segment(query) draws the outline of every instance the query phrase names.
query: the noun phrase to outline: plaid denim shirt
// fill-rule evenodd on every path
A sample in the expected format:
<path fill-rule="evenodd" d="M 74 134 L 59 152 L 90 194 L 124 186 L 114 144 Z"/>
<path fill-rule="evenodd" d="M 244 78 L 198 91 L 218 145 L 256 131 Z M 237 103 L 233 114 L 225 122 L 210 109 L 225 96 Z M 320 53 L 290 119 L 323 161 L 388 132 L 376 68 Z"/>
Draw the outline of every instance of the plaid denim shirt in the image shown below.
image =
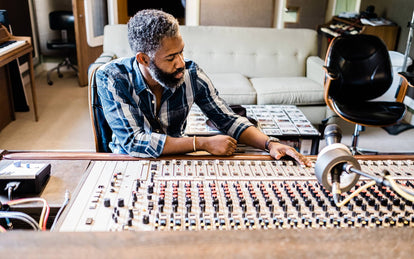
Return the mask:
<path fill-rule="evenodd" d="M 194 62 L 186 60 L 185 79 L 184 83 L 175 89 L 164 88 L 162 96 L 160 112 L 156 115 L 156 104 L 155 97 L 146 84 L 137 64 L 135 57 L 116 59 L 100 67 L 96 74 L 96 83 L 106 119 L 113 132 L 110 147 L 113 153 L 128 154 L 135 157 L 159 157 L 162 153 L 167 135 L 174 137 L 183 137 L 186 125 L 186 121 L 191 107 L 195 102 L 220 131 L 238 140 L 241 133 L 248 127 L 252 125 L 246 118 L 234 114 L 224 100 L 220 98 L 217 91 L 208 77 Z"/>

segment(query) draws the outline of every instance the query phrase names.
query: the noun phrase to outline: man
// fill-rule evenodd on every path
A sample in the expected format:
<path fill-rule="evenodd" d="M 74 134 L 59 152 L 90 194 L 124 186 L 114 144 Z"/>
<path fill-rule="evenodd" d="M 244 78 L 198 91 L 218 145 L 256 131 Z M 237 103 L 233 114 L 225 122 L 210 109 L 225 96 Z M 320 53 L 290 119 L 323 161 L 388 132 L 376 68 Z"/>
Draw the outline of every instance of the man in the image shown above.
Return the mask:
<path fill-rule="evenodd" d="M 128 23 L 128 41 L 135 56 L 130 58 L 120 58 L 104 65 L 96 73 L 98 91 L 103 107 L 105 116 L 113 132 L 113 138 L 109 148 L 115 153 L 122 153 L 140 157 L 157 157 L 161 155 L 184 153 L 201 150 L 206 151 L 214 155 L 232 155 L 236 149 L 238 141 L 256 148 L 268 150 L 271 156 L 277 159 L 287 155 L 292 157 L 302 164 L 310 166 L 310 161 L 291 147 L 284 145 L 262 133 L 245 118 L 234 114 L 225 102 L 219 96 L 217 91 L 205 73 L 193 61 L 185 60 L 183 56 L 184 43 L 179 31 L 178 21 L 172 16 L 164 12 L 156 10 L 144 10 L 137 13 Z M 193 104 L 197 104 L 222 133 L 228 134 L 208 137 L 183 137 L 188 112 Z"/>

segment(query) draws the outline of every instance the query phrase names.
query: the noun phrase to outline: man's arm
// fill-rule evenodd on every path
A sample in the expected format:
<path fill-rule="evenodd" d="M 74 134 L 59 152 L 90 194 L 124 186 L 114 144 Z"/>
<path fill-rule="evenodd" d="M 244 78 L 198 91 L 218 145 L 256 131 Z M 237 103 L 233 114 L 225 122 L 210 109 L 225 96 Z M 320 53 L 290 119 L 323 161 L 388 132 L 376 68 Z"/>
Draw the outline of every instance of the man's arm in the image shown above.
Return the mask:
<path fill-rule="evenodd" d="M 236 138 L 240 142 L 259 149 L 265 149 L 265 144 L 269 137 L 256 128 L 245 118 L 234 114 L 230 109 L 223 99 L 218 96 L 218 92 L 214 87 L 211 81 L 202 70 L 198 69 L 197 72 L 198 92 L 199 96 L 196 97 L 196 102 L 201 109 L 214 123 L 219 129 L 221 131 Z M 278 143 L 271 142 L 269 146 L 269 152 L 272 157 L 279 159 L 286 155 L 290 156 L 295 159 L 300 163 L 309 166 L 311 165 L 310 161 L 302 155 L 297 152 L 294 148 Z M 207 145 L 212 139 L 206 139 Z M 231 150 L 231 149 L 226 151 L 227 155 Z M 213 142 L 210 146 L 214 146 Z"/>
<path fill-rule="evenodd" d="M 269 147 L 269 151 L 270 155 L 276 159 L 279 159 L 286 155 L 292 157 L 301 164 L 308 166 L 311 166 L 311 162 L 306 157 L 299 153 L 292 147 L 279 143 L 274 142 L 270 142 Z M 241 133 L 239 140 L 240 143 L 246 144 L 250 146 L 264 150 L 265 148 L 265 144 L 269 137 L 252 125 L 245 130 Z"/>
<path fill-rule="evenodd" d="M 217 136 L 205 137 L 184 137 L 176 138 L 167 136 L 162 154 L 165 155 L 174 154 L 187 153 L 195 151 L 206 151 L 211 154 L 216 155 L 227 156 L 233 154 L 237 147 L 237 141 L 229 136 L 225 135 L 215 135 Z"/>

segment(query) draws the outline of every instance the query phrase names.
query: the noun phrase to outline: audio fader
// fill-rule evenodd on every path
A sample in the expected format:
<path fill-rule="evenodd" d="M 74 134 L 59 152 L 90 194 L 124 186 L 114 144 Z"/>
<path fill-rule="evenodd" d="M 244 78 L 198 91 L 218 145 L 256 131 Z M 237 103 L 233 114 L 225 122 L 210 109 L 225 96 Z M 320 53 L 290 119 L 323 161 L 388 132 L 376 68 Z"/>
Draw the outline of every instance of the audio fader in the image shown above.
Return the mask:
<path fill-rule="evenodd" d="M 260 160 L 172 159 L 164 160 L 111 161 L 96 161 L 92 163 L 83 182 L 78 186 L 78 190 L 59 222 L 57 230 L 62 231 L 188 231 L 263 229 L 311 228 L 414 227 L 414 214 L 413 203 L 404 199 L 385 187 L 373 186 L 362 192 L 343 207 L 336 207 L 331 193 L 318 183 L 314 174 L 314 168 L 301 166 L 292 161 Z M 362 170 L 378 175 L 386 168 L 399 183 L 410 188 L 414 188 L 414 162 L 409 160 L 359 160 Z M 361 177 L 356 185 L 348 194 L 368 180 Z"/>

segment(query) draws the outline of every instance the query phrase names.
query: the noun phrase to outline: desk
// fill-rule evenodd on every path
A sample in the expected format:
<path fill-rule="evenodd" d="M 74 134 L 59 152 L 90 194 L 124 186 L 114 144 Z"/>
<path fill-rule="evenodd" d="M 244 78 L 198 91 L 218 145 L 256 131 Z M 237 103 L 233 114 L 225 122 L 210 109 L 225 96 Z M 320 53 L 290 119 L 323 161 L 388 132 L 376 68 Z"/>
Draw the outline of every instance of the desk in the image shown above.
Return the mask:
<path fill-rule="evenodd" d="M 33 57 L 32 53 L 33 49 L 31 42 L 31 37 L 21 37 L 13 36 L 9 39 L 19 41 L 23 40 L 27 42 L 26 43 L 10 50 L 0 55 L 0 68 L 6 65 L 12 61 L 24 55 L 29 54 L 29 68 L 31 85 L 31 89 L 33 105 L 34 115 L 35 121 L 38 121 L 37 104 L 36 99 L 36 95 L 34 77 Z M 13 112 L 12 113 L 12 120 L 16 119 L 15 118 L 14 113 L 14 109 L 15 108 L 11 107 Z M 10 93 L 12 90 L 12 86 L 8 82 Z"/>
<path fill-rule="evenodd" d="M 82 258 L 86 256 L 110 258 L 118 257 L 123 258 L 199 258 L 239 258 L 325 258 L 329 257 L 352 258 L 372 257 L 389 258 L 410 258 L 414 252 L 412 244 L 414 233 L 412 226 L 376 227 L 354 227 L 336 228 L 332 227 L 299 229 L 289 228 L 257 229 L 233 231 L 229 230 L 171 231 L 148 231 L 98 232 L 49 232 L 37 233 L 22 231 L 11 232 L 0 235 L 0 252 L 13 251 L 13 257 L 55 258 L 57 254 L 61 258 Z M 90 161 L 134 161 L 145 160 L 122 155 L 87 153 L 9 153 L 5 152 L 0 163 L 10 163 L 15 159 L 30 160 L 34 163 L 41 160 L 50 160 L 52 164 L 52 178 L 42 195 L 44 198 L 54 192 L 63 196 L 64 188 L 73 188 L 82 177 L 84 168 L 88 166 Z M 390 159 L 405 160 L 413 160 L 413 156 L 357 156 L 362 160 L 386 160 Z M 219 159 L 260 159 L 254 156 L 234 156 L 232 157 L 213 157 Z M 161 157 L 160 159 L 198 159 L 198 157 L 182 156 Z M 269 160 L 269 156 L 260 156 L 263 161 Z M 72 181 L 69 187 L 62 183 L 66 181 Z M 150 159 L 154 162 L 159 159 Z"/>
<path fill-rule="evenodd" d="M 0 235 L 0 251 L 5 255 L 10 253 L 10 258 L 165 258 L 412 258 L 414 251 L 412 243 L 414 236 L 414 230 L 401 228 L 399 229 L 351 229 L 311 230 L 243 231 L 180 232 L 84 232 L 80 233 L 74 232 L 60 233 L 56 232 L 30 233 L 19 231 Z"/>

